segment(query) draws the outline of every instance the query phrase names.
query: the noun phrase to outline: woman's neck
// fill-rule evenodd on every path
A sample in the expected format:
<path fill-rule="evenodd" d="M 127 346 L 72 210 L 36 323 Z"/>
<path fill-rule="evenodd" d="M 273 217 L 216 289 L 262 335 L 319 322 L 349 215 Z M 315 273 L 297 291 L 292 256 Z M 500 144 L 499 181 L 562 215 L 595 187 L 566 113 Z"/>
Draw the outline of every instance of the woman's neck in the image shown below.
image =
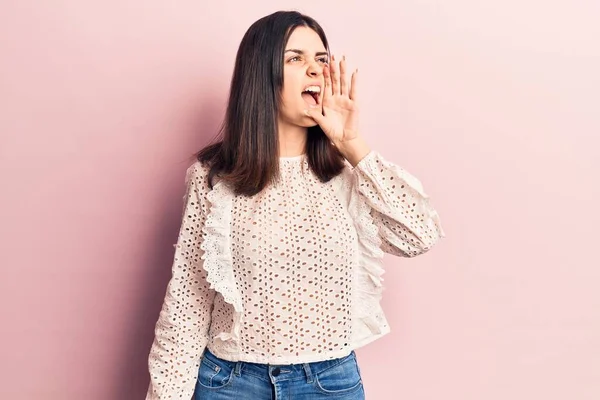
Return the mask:
<path fill-rule="evenodd" d="M 305 149 L 307 137 L 307 128 L 294 125 L 290 125 L 279 123 L 279 157 L 292 157 L 304 154 L 305 153 Z"/>

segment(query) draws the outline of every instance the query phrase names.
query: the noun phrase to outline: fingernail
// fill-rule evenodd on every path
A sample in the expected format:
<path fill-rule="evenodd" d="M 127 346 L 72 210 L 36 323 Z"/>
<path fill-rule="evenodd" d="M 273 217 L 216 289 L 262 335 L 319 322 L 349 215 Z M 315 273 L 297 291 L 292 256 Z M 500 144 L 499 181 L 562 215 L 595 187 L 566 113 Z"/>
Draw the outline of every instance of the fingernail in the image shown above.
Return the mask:
<path fill-rule="evenodd" d="M 345 61 L 346 60 L 346 56 L 344 54 L 343 56 L 343 60 Z"/>
<path fill-rule="evenodd" d="M 331 58 L 333 60 L 335 60 L 335 57 L 332 53 Z"/>
<path fill-rule="evenodd" d="M 304 112 L 305 115 L 308 116 L 310 115 L 308 110 L 305 109 Z"/>

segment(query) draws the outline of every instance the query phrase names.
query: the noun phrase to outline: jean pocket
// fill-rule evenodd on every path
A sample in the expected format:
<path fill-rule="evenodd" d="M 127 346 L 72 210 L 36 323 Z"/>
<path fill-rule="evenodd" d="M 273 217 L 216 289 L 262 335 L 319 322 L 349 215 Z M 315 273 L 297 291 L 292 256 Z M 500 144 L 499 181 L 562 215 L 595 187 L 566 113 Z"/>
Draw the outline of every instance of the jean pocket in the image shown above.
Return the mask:
<path fill-rule="evenodd" d="M 354 353 L 351 353 L 350 355 L 342 359 L 340 363 L 332 367 L 318 373 L 315 377 L 315 384 L 317 388 L 321 393 L 334 395 L 347 394 L 360 390 L 362 387 L 362 381 Z"/>
<path fill-rule="evenodd" d="M 198 373 L 197 384 L 208 389 L 218 389 L 226 386 L 231 383 L 233 376 L 235 364 L 228 361 L 219 359 L 215 356 L 211 354 L 207 355 L 206 352 L 202 357 Z"/>

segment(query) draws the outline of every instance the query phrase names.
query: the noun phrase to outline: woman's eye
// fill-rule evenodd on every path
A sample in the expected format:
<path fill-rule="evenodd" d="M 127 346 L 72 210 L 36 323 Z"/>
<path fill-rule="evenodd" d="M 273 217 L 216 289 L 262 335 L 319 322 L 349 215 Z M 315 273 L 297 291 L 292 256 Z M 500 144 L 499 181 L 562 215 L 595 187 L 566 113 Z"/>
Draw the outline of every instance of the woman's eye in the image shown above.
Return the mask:
<path fill-rule="evenodd" d="M 302 61 L 302 57 L 300 56 L 294 56 L 290 58 L 289 57 L 288 62 L 298 62 Z M 327 64 L 328 62 L 328 58 L 326 57 L 319 57 L 321 58 L 317 58 L 316 61 L 321 64 Z"/>

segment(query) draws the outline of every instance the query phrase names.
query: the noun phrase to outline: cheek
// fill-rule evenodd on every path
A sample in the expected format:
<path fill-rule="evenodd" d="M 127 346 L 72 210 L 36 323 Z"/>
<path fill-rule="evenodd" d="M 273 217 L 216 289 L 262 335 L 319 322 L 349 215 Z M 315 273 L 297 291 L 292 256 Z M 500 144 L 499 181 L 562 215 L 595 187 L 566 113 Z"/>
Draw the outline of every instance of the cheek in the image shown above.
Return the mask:
<path fill-rule="evenodd" d="M 296 98 L 298 97 L 293 90 L 286 90 L 284 89 L 282 93 L 282 106 L 281 110 L 283 115 L 285 115 L 290 118 L 297 114 L 297 110 L 299 106 L 299 100 Z"/>
<path fill-rule="evenodd" d="M 289 104 L 294 102 L 295 100 L 294 95 L 294 91 L 290 88 L 289 87 L 283 89 L 283 99 L 286 104 Z"/>
<path fill-rule="evenodd" d="M 289 104 L 290 103 L 294 103 L 298 101 L 299 93 L 299 84 L 295 78 L 294 74 L 285 74 L 284 77 L 284 83 L 282 91 L 284 101 Z"/>

